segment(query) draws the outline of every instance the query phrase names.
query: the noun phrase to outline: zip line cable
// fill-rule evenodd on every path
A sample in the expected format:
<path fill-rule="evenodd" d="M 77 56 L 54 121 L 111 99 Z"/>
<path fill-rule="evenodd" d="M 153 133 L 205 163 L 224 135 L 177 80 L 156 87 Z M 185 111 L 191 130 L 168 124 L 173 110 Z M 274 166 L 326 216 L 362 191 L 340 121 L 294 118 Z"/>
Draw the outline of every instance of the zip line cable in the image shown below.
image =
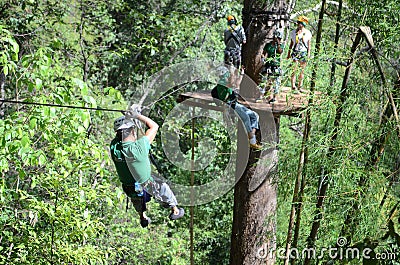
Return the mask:
<path fill-rule="evenodd" d="M 47 103 L 28 102 L 22 101 L 10 100 L 4 99 L 0 99 L 0 102 L 7 103 L 16 104 L 35 105 L 40 106 L 57 107 L 62 108 L 81 109 L 92 110 L 105 111 L 116 112 L 120 112 L 124 114 L 127 111 L 125 110 L 112 109 L 102 108 L 98 108 L 79 106 L 63 105 Z"/>
<path fill-rule="evenodd" d="M 119 112 L 125 115 L 126 110 L 114 109 L 100 108 L 98 108 L 79 106 L 66 105 L 47 103 L 27 102 L 23 101 L 4 99 L 0 99 L 0 102 L 4 103 L 19 104 L 29 105 L 40 106 L 56 107 L 61 108 L 82 109 L 89 110 L 105 111 L 114 112 Z M 175 93 L 177 91 L 187 86 L 189 84 L 186 84 L 182 86 L 178 86 L 178 88 L 169 93 L 155 101 L 151 103 L 146 106 L 142 106 L 142 109 L 149 109 L 154 105 L 160 101 Z M 145 93 L 142 97 L 139 103 L 139 105 L 143 104 L 144 101 L 148 95 L 148 93 Z M 192 82 L 194 82 L 199 80 L 195 80 Z M 4 104 L 0 104 L 0 108 L 2 105 Z"/>

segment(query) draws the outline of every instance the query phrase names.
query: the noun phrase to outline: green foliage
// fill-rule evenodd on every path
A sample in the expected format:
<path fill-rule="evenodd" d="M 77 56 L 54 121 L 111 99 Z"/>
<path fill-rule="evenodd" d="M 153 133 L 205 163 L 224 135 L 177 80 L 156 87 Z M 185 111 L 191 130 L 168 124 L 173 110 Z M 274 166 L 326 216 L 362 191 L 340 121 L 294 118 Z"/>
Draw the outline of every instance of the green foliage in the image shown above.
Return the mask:
<path fill-rule="evenodd" d="M 387 240 L 384 236 L 390 229 L 387 222 L 398 219 L 398 213 L 395 206 L 399 199 L 396 193 L 398 177 L 387 179 L 394 176 L 399 152 L 391 148 L 399 145 L 393 117 L 390 123 L 382 124 L 382 117 L 387 101 L 387 91 L 391 89 L 396 96 L 396 90 L 392 88 L 397 79 L 398 66 L 396 57 L 398 40 L 392 39 L 393 23 L 397 18 L 397 13 L 387 20 L 388 15 L 400 8 L 396 1 L 388 1 L 365 5 L 366 1 L 344 1 L 338 50 L 333 49 L 335 29 L 335 16 L 324 15 L 321 54 L 311 60 L 306 69 L 306 87 L 309 86 L 313 66 L 318 64 L 316 90 L 323 93 L 316 98 L 316 104 L 310 108 L 312 115 L 312 129 L 311 138 L 308 143 L 308 162 L 306 166 L 306 183 L 304 195 L 298 249 L 302 250 L 308 246 L 311 224 L 315 214 L 316 195 L 321 184 L 321 178 L 325 175 L 325 180 L 330 182 L 322 211 L 323 215 L 315 244 L 317 251 L 323 248 L 334 247 L 341 233 L 349 214 L 356 214 L 350 217 L 354 225 L 346 228 L 351 230 L 349 237 L 351 246 L 362 248 L 369 247 L 377 253 L 389 252 L 398 254 L 397 246 L 393 247 L 393 239 Z M 281 129 L 280 175 L 278 221 L 282 228 L 278 232 L 278 246 L 285 247 L 288 221 L 287 217 L 290 210 L 294 181 L 296 177 L 301 144 L 298 132 L 302 133 L 302 118 L 281 119 Z M 370 54 L 357 52 L 344 103 L 336 140 L 332 142 L 336 111 L 340 105 L 339 98 L 345 68 L 337 65 L 334 86 L 330 84 L 331 67 L 332 57 L 343 63 L 347 61 L 352 43 L 348 36 L 356 31 L 358 26 L 370 26 L 376 47 L 390 88 L 383 87 L 375 64 Z M 372 147 L 384 132 L 390 132 L 383 144 L 382 157 L 373 168 L 367 166 L 371 158 Z M 314 44 L 317 21 L 317 12 L 305 14 L 311 18 L 310 27 L 314 34 Z M 368 260 L 355 259 L 350 261 L 334 261 L 340 264 L 359 264 Z M 307 10 L 318 3 L 314 1 L 297 7 L 298 11 Z M 337 6 L 328 4 L 328 14 L 337 13 Z M 331 260 L 327 255 L 319 261 L 311 260 L 312 264 Z M 393 225 L 391 232 L 399 233 L 399 225 Z M 384 260 L 381 264 L 398 264 L 393 260 Z M 366 41 L 362 40 L 360 48 L 366 46 Z M 353 206 L 357 204 L 357 209 L 354 213 Z M 329 147 L 332 152 L 327 156 Z M 289 83 L 289 75 L 285 81 Z"/>
<path fill-rule="evenodd" d="M 19 47 L 18 43 L 14 39 L 9 31 L 0 26 L 1 37 L 0 42 L 3 48 L 0 52 L 0 66 L 3 71 L 4 75 L 8 75 L 8 73 L 13 71 L 16 67 L 15 63 L 18 59 Z"/>
<path fill-rule="evenodd" d="M 125 212 L 125 196 L 119 185 L 115 170 L 108 156 L 107 146 L 112 137 L 112 121 L 121 114 L 104 112 L 14 104 L 7 104 L 0 123 L 0 264 L 189 264 L 189 208 L 185 208 L 188 216 L 176 222 L 167 221 L 169 212 L 150 202 L 148 215 L 154 220 L 148 229 L 141 229 L 137 215 L 131 207 Z M 0 68 L 5 77 L 4 97 L 40 103 L 124 109 L 143 80 L 164 67 L 181 60 L 206 58 L 221 62 L 223 46 L 221 35 L 227 12 L 239 16 L 242 2 L 178 1 L 90 1 L 45 1 L 24 0 L 20 1 L 0 1 Z M 334 246 L 344 221 L 356 201 L 358 205 L 357 226 L 353 227 L 352 244 L 371 247 L 376 241 L 375 251 L 399 251 L 398 236 L 400 232 L 398 206 L 400 190 L 396 170 L 400 147 L 395 121 L 391 119 L 384 127 L 388 133 L 381 158 L 373 169 L 366 167 L 374 141 L 381 135 L 382 112 L 387 104 L 387 92 L 397 80 L 399 50 L 398 39 L 399 5 L 396 1 L 387 0 L 378 2 L 362 1 L 345 1 L 339 47 L 334 51 L 333 40 L 335 29 L 334 15 L 325 18 L 321 54 L 311 61 L 306 69 L 306 86 L 308 86 L 313 65 L 318 63 L 317 90 L 323 93 L 312 107 L 312 135 L 308 143 L 309 155 L 299 247 L 305 247 L 314 215 L 316 195 L 321 177 L 329 171 L 329 186 L 316 248 Z M 194 234 L 195 264 L 228 264 L 229 258 L 233 195 L 232 191 L 217 200 L 194 208 Z M 297 172 L 303 120 L 301 113 L 298 117 L 282 117 L 280 132 L 279 190 L 277 222 L 277 246 L 284 247 L 294 182 Z M 334 86 L 330 84 L 331 63 L 334 58 L 345 63 L 349 55 L 354 30 L 361 25 L 369 25 L 381 59 L 390 88 L 383 88 L 378 73 L 368 53 L 358 53 L 348 89 L 349 93 L 345 103 L 336 141 L 331 142 L 344 67 L 337 67 Z M 223 154 L 232 147 L 226 130 L 221 129 L 219 123 L 210 119 L 196 119 L 194 157 L 200 157 L 204 152 L 201 140 L 209 137 L 218 148 L 218 154 L 211 166 L 195 174 L 195 183 L 205 183 L 215 178 L 215 174 L 226 166 L 228 156 Z M 189 184 L 191 173 L 167 162 L 158 137 L 154 146 L 154 154 L 161 163 L 161 170 L 174 182 Z M 176 97 L 184 88 L 154 105 L 150 116 L 162 125 L 170 110 L 176 105 Z M 187 159 L 191 157 L 191 123 L 183 123 L 169 130 L 180 130 L 179 148 Z M 307 10 L 320 1 L 298 2 L 297 10 Z M 318 14 L 312 13 L 309 27 L 315 33 Z M 186 89 L 209 88 L 207 84 L 193 84 Z M 329 5 L 329 14 L 335 15 L 338 6 Z M 326 153 L 333 143 L 333 155 L 328 158 Z M 286 71 L 284 82 L 288 84 L 290 71 Z M 361 178 L 367 178 L 366 186 L 360 186 Z M 341 263 L 359 264 L 359 259 Z M 285 69 L 289 69 L 289 61 L 283 60 Z M 399 95 L 395 95 L 397 107 Z"/>

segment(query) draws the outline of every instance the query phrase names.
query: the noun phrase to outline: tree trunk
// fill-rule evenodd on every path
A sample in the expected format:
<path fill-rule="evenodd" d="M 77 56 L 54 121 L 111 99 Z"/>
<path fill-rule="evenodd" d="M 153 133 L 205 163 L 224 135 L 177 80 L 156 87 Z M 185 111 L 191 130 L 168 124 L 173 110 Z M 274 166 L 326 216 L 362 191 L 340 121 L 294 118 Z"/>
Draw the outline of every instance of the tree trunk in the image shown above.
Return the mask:
<path fill-rule="evenodd" d="M 390 135 L 391 131 L 388 127 L 391 117 L 393 116 L 396 122 L 398 129 L 399 127 L 397 109 L 394 99 L 397 95 L 393 96 L 391 92 L 387 87 L 387 81 L 374 46 L 370 30 L 366 27 L 360 27 L 370 47 L 372 56 L 375 62 L 381 77 L 384 88 L 387 92 L 390 104 L 386 105 L 383 113 L 379 131 L 372 144 L 368 160 L 365 165 L 365 171 L 368 173 L 375 168 L 384 152 L 387 141 Z M 350 243 L 351 236 L 356 228 L 359 224 L 359 214 L 360 208 L 359 201 L 362 194 L 368 187 L 367 177 L 366 176 L 370 174 L 364 174 L 358 181 L 358 188 L 355 195 L 355 200 L 345 219 L 344 223 L 341 230 L 340 236 L 345 236 Z M 393 91 L 398 92 L 398 87 L 396 84 Z M 391 185 L 389 181 L 389 188 Z"/>
<path fill-rule="evenodd" d="M 362 194 L 368 187 L 368 173 L 374 169 L 378 163 L 384 152 L 387 141 L 391 133 L 389 122 L 390 122 L 392 116 L 395 116 L 396 111 L 397 107 L 393 101 L 393 104 L 387 104 L 382 117 L 383 117 L 380 125 L 380 129 L 377 135 L 372 144 L 368 159 L 366 162 L 365 167 L 366 174 L 360 177 L 358 184 L 358 188 L 355 195 L 355 199 L 353 204 L 351 208 L 347 214 L 341 230 L 340 236 L 345 236 L 350 243 L 351 236 L 356 228 L 359 224 L 359 214 L 360 208 L 359 201 Z M 386 78 L 382 74 L 382 80 L 386 89 Z M 391 182 L 388 183 L 388 190 L 392 186 Z M 389 92 L 390 97 L 393 99 L 393 95 Z"/>
<path fill-rule="evenodd" d="M 305 126 L 303 134 L 302 146 L 299 161 L 296 181 L 293 195 L 292 206 L 286 242 L 286 250 L 285 265 L 289 264 L 291 241 L 293 230 L 293 225 L 295 221 L 295 224 L 293 243 L 293 247 L 297 249 L 297 243 L 298 241 L 301 222 L 301 216 L 303 197 L 306 181 L 306 169 L 308 161 L 308 143 L 310 138 L 311 126 L 311 107 L 313 103 L 313 97 L 310 97 L 305 119 Z M 315 58 L 318 58 L 322 36 L 322 24 L 325 11 L 326 1 L 324 0 L 321 3 L 321 7 L 319 15 L 315 51 Z M 310 93 L 313 94 L 315 90 L 318 67 L 317 65 L 313 68 L 310 89 Z M 293 259 L 290 264 L 295 264 L 295 260 Z M 296 221 L 295 219 L 296 214 Z"/>
<path fill-rule="evenodd" d="M 0 99 L 6 99 L 5 86 L 5 76 L 3 72 L 3 68 L 1 66 L 0 71 Z M 3 118 L 5 114 L 4 109 L 5 111 L 4 103 L 3 101 L 0 105 L 0 119 L 2 116 Z"/>
<path fill-rule="evenodd" d="M 276 230 L 276 223 L 275 219 L 277 194 L 275 181 L 273 177 L 272 169 L 275 164 L 265 163 L 270 159 L 276 159 L 276 151 L 273 147 L 269 149 L 255 152 L 250 152 L 249 157 L 243 157 L 246 152 L 238 151 L 238 161 L 244 161 L 248 160 L 247 166 L 242 176 L 235 187 L 233 224 L 231 238 L 231 248 L 230 265 L 244 265 L 275 264 L 275 258 L 272 252 L 276 247 L 275 244 L 276 238 L 275 234 Z M 260 130 L 266 130 L 272 126 L 266 122 L 269 118 L 267 113 L 260 113 Z M 243 150 L 243 148 L 249 148 L 247 137 L 240 137 L 238 140 L 238 150 Z M 252 190 L 252 181 L 255 179 L 263 179 L 261 185 Z M 279 126 L 279 118 L 275 118 L 275 125 L 277 129 Z M 242 126 L 238 126 L 241 134 L 246 134 Z M 275 137 L 278 137 L 277 132 Z"/>
<path fill-rule="evenodd" d="M 252 151 L 248 157 L 244 157 L 242 150 L 249 148 L 247 137 L 239 137 L 238 142 L 238 161 L 247 161 L 247 167 L 235 187 L 234 211 L 231 239 L 230 265 L 237 265 L 276 264 L 274 255 L 276 236 L 276 223 L 275 219 L 276 211 L 276 183 L 273 179 L 272 169 L 274 164 L 271 160 L 276 161 L 276 151 L 275 146 L 266 150 L 256 152 Z M 285 0 L 277 0 L 269 7 L 266 1 L 256 0 L 245 0 L 243 11 L 243 26 L 246 32 L 247 42 L 242 48 L 242 61 L 248 78 L 243 80 L 240 91 L 241 97 L 257 97 L 258 90 L 255 84 L 259 84 L 259 73 L 262 65 L 260 58 L 261 52 L 268 39 L 272 40 L 272 35 L 275 28 L 284 28 L 287 24 L 289 11 Z M 279 118 L 275 118 L 275 122 L 271 122 L 271 113 L 260 112 L 260 129 L 263 143 L 273 142 L 278 143 Z M 238 133 L 245 134 L 243 128 L 239 128 Z M 272 133 L 271 127 L 277 128 Z M 271 137 L 275 139 L 264 139 Z"/>
<path fill-rule="evenodd" d="M 243 24 L 246 34 L 247 41 L 242 48 L 242 61 L 245 68 L 245 73 L 258 84 L 260 81 L 260 76 L 259 74 L 262 66 L 261 61 L 261 55 L 264 45 L 268 42 L 272 40 L 273 31 L 278 28 L 286 28 L 289 18 L 290 8 L 287 3 L 287 0 L 277 0 L 269 7 L 267 1 L 257 0 L 244 0 L 244 7 L 242 11 L 243 20 Z M 240 91 L 244 94 L 241 96 L 255 97 L 254 91 Z"/>
<path fill-rule="evenodd" d="M 342 12 L 343 0 L 339 0 L 338 13 L 337 12 L 336 26 L 335 35 L 334 54 L 335 57 L 332 63 L 331 70 L 330 85 L 332 88 L 335 84 L 336 63 L 336 54 L 340 37 L 340 28 L 341 18 Z"/>
<path fill-rule="evenodd" d="M 87 82 L 89 71 L 89 60 L 88 55 L 85 49 L 84 29 L 85 19 L 86 14 L 85 13 L 85 9 L 83 1 L 81 1 L 80 4 L 81 13 L 79 27 L 79 43 L 81 51 L 82 58 L 83 64 L 83 82 Z"/>

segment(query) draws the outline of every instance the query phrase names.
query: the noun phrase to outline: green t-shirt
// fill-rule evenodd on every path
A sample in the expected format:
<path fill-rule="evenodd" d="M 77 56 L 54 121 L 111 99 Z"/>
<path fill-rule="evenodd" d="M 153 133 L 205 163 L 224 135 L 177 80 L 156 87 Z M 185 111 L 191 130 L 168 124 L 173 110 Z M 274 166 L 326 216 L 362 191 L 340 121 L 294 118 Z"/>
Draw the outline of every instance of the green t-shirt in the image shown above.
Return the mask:
<path fill-rule="evenodd" d="M 264 52 L 267 56 L 266 60 L 266 64 L 272 66 L 280 66 L 280 56 L 281 56 L 277 51 L 278 46 L 277 45 L 273 45 L 272 42 L 265 44 L 263 51 L 264 49 Z M 280 44 L 280 47 L 283 51 L 284 47 L 284 44 Z"/>
<path fill-rule="evenodd" d="M 217 96 L 218 99 L 225 102 L 228 102 L 232 93 L 233 93 L 232 89 L 227 87 L 222 84 L 217 84 L 216 88 Z"/>
<path fill-rule="evenodd" d="M 112 159 L 116 167 L 117 172 L 120 180 L 124 185 L 132 185 L 136 182 L 142 184 L 149 180 L 152 180 L 151 174 L 151 170 L 150 161 L 148 156 L 150 148 L 150 143 L 147 137 L 145 135 L 136 141 L 132 141 L 124 142 L 120 141 L 116 138 L 113 139 L 110 145 Z"/>

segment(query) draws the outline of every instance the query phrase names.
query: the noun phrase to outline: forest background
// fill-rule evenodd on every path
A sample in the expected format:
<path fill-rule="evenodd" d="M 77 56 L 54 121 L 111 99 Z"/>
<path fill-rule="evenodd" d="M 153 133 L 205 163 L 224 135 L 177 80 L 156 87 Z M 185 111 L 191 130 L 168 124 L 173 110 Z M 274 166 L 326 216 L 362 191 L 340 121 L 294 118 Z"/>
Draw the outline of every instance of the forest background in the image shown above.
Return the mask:
<path fill-rule="evenodd" d="M 168 221 L 167 212 L 151 201 L 149 214 L 154 221 L 148 229 L 142 229 L 132 206 L 126 211 L 126 198 L 120 187 L 108 150 L 108 144 L 113 137 L 112 124 L 118 113 L 3 103 L 0 110 L 0 228 L 0 264 L 190 264 L 189 217 L 173 223 Z M 317 104 L 310 106 L 312 129 L 308 145 L 308 157 L 297 246 L 300 250 L 308 245 L 311 226 L 317 216 L 321 222 L 314 245 L 317 249 L 336 245 L 339 236 L 345 236 L 353 246 L 373 249 L 375 253 L 397 253 L 397 259 L 361 261 L 357 259 L 335 262 L 355 264 L 399 264 L 400 235 L 399 192 L 400 140 L 399 122 L 393 114 L 385 111 L 391 105 L 388 97 L 393 96 L 395 106 L 400 107 L 399 78 L 399 41 L 400 3 L 394 0 L 376 1 L 350 1 L 344 1 L 338 47 L 334 43 L 337 3 L 329 0 L 324 21 L 320 54 L 312 59 L 306 71 L 306 88 L 310 83 L 313 66 L 319 64 L 314 88 L 323 93 Z M 178 0 L 165 1 L 79 0 L 64 1 L 2 0 L 0 4 L 0 34 L 1 99 L 116 109 L 125 109 L 142 82 L 165 67 L 187 60 L 205 59 L 221 62 L 223 58 L 222 32 L 226 27 L 226 15 L 233 14 L 240 18 L 243 6 L 242 2 L 196 0 L 189 2 Z M 194 207 L 194 264 L 229 264 L 230 237 L 232 222 L 233 190 L 222 197 L 209 203 Z M 281 117 L 280 132 L 278 178 L 277 248 L 285 248 L 293 194 L 302 142 L 304 119 L 303 113 L 294 117 Z M 341 92 L 341 83 L 346 68 L 339 62 L 346 62 L 359 26 L 369 26 L 388 83 L 384 82 L 363 41 L 356 55 L 353 71 L 344 102 Z M 227 147 L 225 130 L 216 130 L 213 121 L 199 119 L 194 138 L 211 137 L 222 152 Z M 190 173 L 173 165 L 164 159 L 158 139 L 153 152 L 161 163 L 162 171 L 174 181 L 185 183 L 190 179 Z M 294 6 L 293 14 L 304 14 L 310 18 L 309 28 L 315 35 L 318 21 L 318 1 L 290 1 Z M 150 116 L 161 124 L 173 106 L 180 91 L 176 91 L 154 107 Z M 191 126 L 180 127 L 180 146 L 190 159 Z M 321 216 L 316 214 L 317 197 L 323 184 L 328 184 Z M 210 172 L 223 168 L 227 159 L 222 155 L 206 170 Z M 204 183 L 210 180 L 209 174 L 197 172 L 196 183 Z M 289 71 L 285 71 L 283 85 L 289 85 Z M 283 69 L 290 69 L 289 60 L 283 60 Z M 338 107 L 341 112 L 340 123 L 335 122 Z M 336 61 L 336 71 L 332 77 L 332 62 Z M 319 261 L 327 262 L 331 259 L 326 256 Z M 277 264 L 283 264 L 283 259 L 277 259 Z"/>

